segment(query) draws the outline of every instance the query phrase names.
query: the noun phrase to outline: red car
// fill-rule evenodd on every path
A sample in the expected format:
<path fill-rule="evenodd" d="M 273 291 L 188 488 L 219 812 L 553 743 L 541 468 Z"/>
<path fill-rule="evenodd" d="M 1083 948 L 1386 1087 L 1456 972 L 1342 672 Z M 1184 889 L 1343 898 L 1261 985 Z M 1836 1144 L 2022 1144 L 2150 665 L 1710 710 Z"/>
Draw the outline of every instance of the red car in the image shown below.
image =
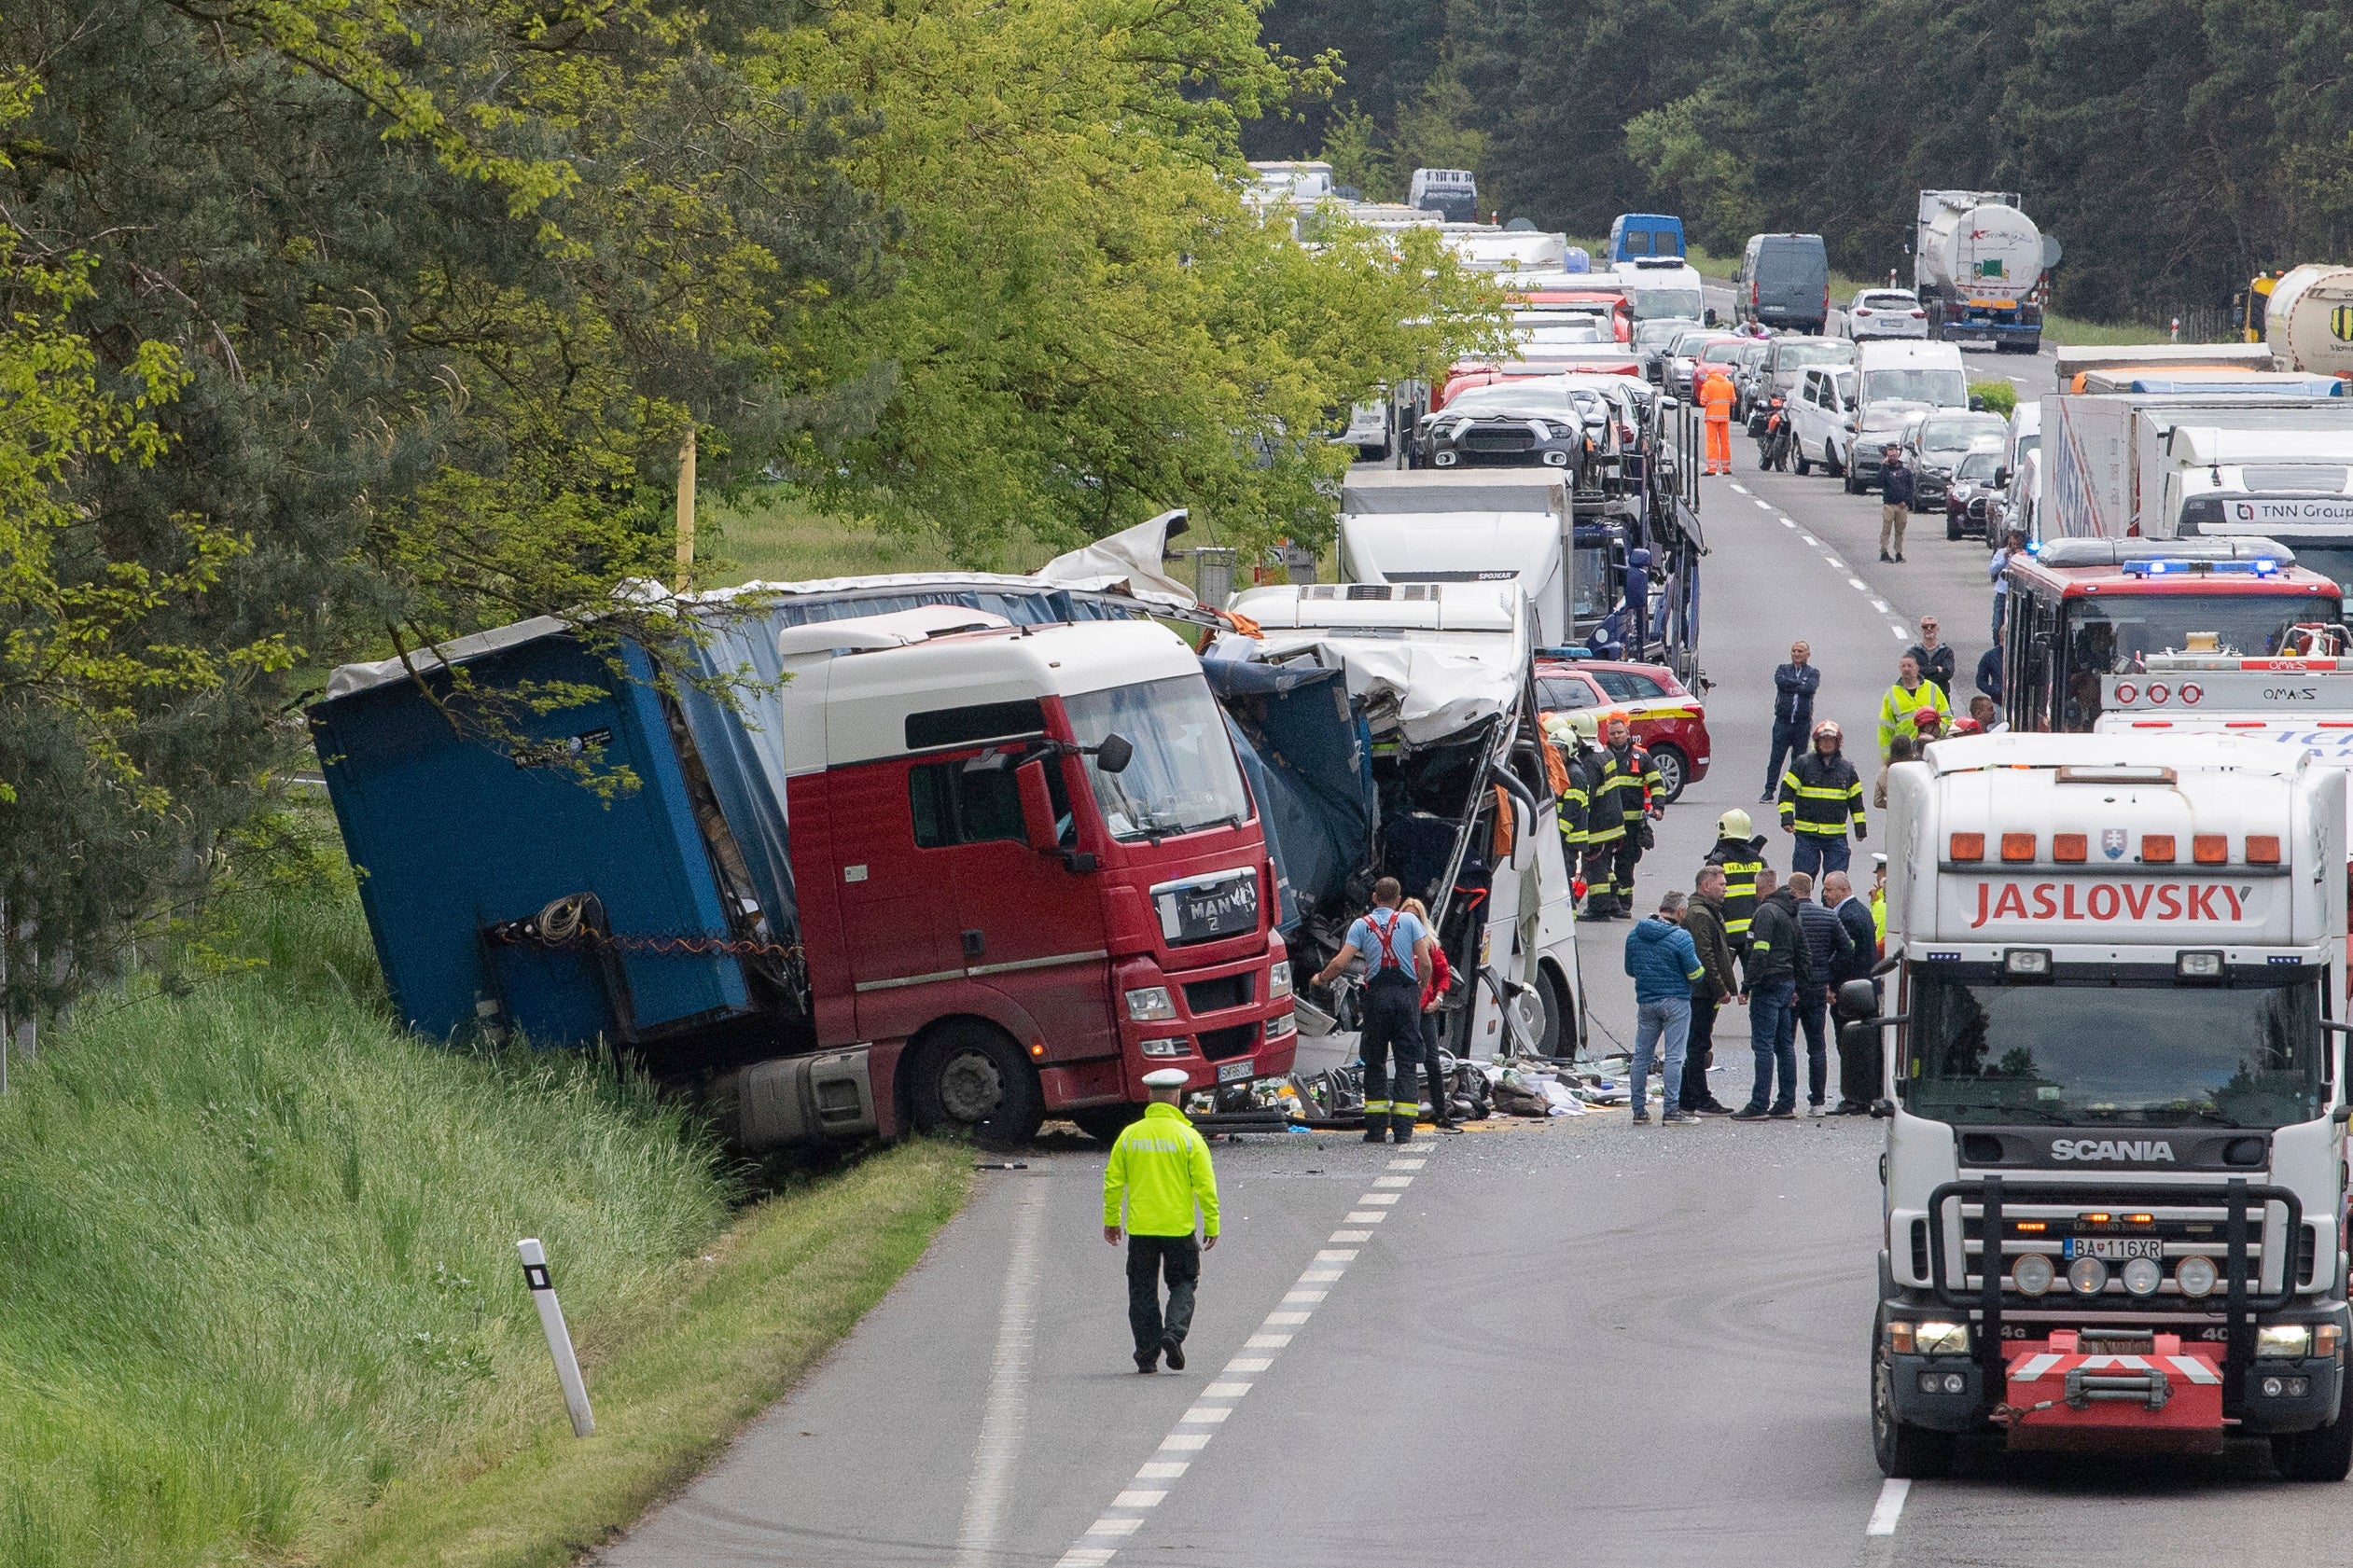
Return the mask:
<path fill-rule="evenodd" d="M 1585 659 L 1563 660 L 1540 658 L 1534 664 L 1539 705 L 1546 713 L 1602 708 L 1627 717 L 1637 741 L 1650 752 L 1664 784 L 1668 801 L 1678 798 L 1687 784 L 1705 777 L 1712 756 L 1703 701 L 1683 686 L 1667 667 L 1639 663 Z"/>

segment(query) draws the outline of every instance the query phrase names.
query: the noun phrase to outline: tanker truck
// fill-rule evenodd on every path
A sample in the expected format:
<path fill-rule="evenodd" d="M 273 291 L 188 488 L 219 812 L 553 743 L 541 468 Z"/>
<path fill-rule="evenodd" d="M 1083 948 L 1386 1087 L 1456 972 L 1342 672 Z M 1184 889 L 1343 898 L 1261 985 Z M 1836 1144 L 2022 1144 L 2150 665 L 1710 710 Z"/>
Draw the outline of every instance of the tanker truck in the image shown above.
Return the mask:
<path fill-rule="evenodd" d="M 2038 353 L 2041 329 L 2041 280 L 2055 248 L 2020 209 L 2015 193 L 1957 190 L 1920 191 L 1914 236 L 1914 289 L 1927 311 L 1930 337 L 1945 340 L 1988 342 L 2001 352 Z"/>
<path fill-rule="evenodd" d="M 2263 320 L 2263 339 L 2280 369 L 2337 376 L 2353 375 L 2353 267 L 2308 263 L 2290 270 L 2274 284 Z"/>

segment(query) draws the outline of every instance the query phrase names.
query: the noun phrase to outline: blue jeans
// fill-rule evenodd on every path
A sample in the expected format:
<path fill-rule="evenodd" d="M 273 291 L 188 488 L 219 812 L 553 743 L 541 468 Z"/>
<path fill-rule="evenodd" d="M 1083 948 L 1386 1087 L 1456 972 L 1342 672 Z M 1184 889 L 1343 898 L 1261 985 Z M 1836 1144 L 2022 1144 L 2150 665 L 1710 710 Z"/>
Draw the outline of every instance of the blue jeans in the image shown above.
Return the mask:
<path fill-rule="evenodd" d="M 1769 796 L 1776 796 L 1782 782 L 1785 758 L 1791 761 L 1803 755 L 1808 742 L 1805 727 L 1793 722 L 1776 720 L 1772 726 L 1772 749 L 1764 792 Z"/>
<path fill-rule="evenodd" d="M 1795 982 L 1786 978 L 1752 990 L 1750 996 L 1751 1044 L 1755 1061 L 1755 1076 L 1747 1110 L 1793 1111 L 1796 1094 L 1795 1028 Z M 1772 1094 L 1776 1062 L 1780 1075 L 1780 1096 L 1767 1103 Z"/>
<path fill-rule="evenodd" d="M 1647 1113 L 1647 1087 L 1655 1053 L 1663 1039 L 1662 1082 L 1665 1091 L 1662 1113 L 1673 1113 L 1678 1110 L 1692 1011 L 1691 1000 L 1686 997 L 1639 1003 L 1631 1076 L 1631 1104 L 1636 1114 Z"/>
<path fill-rule="evenodd" d="M 1831 871 L 1845 872 L 1850 868 L 1851 843 L 1844 834 L 1834 837 L 1799 832 L 1794 835 L 1795 841 L 1791 851 L 1791 868 L 1793 872 L 1803 872 L 1817 879 L 1817 895 L 1819 891 L 1819 878 Z"/>
<path fill-rule="evenodd" d="M 1826 1019 L 1829 993 L 1825 986 L 1817 983 L 1795 1000 L 1795 1014 L 1806 1040 L 1808 1096 L 1809 1104 L 1818 1106 L 1825 1103 L 1828 1065 Z"/>

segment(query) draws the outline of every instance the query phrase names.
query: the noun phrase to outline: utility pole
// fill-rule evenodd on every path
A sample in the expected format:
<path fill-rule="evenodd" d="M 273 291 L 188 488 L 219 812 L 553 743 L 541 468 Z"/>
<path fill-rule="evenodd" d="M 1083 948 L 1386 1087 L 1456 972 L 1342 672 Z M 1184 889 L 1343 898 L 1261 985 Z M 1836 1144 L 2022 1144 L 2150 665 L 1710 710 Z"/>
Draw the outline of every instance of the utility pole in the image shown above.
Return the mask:
<path fill-rule="evenodd" d="M 689 423 L 682 441 L 676 495 L 676 590 L 683 592 L 689 587 L 694 556 L 696 464 L 696 436 L 693 424 Z"/>

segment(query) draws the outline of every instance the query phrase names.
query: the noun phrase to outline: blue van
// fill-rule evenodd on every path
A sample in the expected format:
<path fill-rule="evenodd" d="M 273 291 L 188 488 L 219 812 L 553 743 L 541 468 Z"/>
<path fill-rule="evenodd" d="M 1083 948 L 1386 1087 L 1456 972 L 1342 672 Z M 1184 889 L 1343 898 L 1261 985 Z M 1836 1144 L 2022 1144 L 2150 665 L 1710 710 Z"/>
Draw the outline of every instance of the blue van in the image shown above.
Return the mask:
<path fill-rule="evenodd" d="M 1608 254 L 1610 264 L 1663 257 L 1682 257 L 1686 255 L 1682 221 L 1676 215 L 1646 214 L 1622 214 L 1613 221 L 1608 243 Z"/>

